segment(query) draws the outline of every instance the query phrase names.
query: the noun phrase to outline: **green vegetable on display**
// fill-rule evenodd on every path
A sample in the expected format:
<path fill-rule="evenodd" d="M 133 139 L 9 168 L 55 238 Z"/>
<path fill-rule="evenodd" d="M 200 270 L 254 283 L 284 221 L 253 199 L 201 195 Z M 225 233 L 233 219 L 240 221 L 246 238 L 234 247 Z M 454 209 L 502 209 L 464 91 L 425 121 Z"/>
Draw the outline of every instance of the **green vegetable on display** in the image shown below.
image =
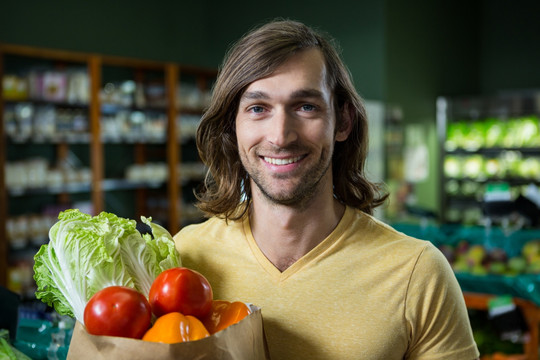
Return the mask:
<path fill-rule="evenodd" d="M 84 309 L 90 297 L 103 288 L 114 285 L 130 287 L 148 295 L 153 280 L 163 271 L 170 268 L 181 266 L 181 260 L 171 235 L 166 229 L 152 222 L 151 218 L 141 217 L 141 221 L 152 228 L 152 234 L 141 234 L 136 228 L 136 221 L 119 217 L 111 213 L 103 212 L 93 217 L 76 209 L 70 209 L 59 214 L 59 221 L 52 226 L 49 232 L 49 243 L 41 246 L 35 257 L 34 276 L 37 286 L 36 297 L 54 308 L 59 314 L 73 316 L 83 325 Z"/>
<path fill-rule="evenodd" d="M 469 151 L 475 151 L 481 148 L 493 148 L 500 147 L 507 148 L 536 147 L 540 146 L 540 119 L 534 115 L 511 118 L 503 118 L 489 117 L 484 119 L 470 120 L 459 120 L 449 123 L 447 129 L 447 137 L 445 141 L 445 151 L 454 151 L 457 149 L 463 149 Z"/>
<path fill-rule="evenodd" d="M 9 343 L 9 331 L 5 329 L 0 329 L 0 360 L 32 360 L 32 359 L 19 350 Z"/>

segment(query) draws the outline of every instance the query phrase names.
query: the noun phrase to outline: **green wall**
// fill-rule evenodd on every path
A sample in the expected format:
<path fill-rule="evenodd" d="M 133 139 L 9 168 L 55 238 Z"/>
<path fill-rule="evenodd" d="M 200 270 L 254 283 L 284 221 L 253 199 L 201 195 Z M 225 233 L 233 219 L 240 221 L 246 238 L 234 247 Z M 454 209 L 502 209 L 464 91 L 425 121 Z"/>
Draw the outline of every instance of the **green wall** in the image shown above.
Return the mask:
<path fill-rule="evenodd" d="M 520 0 L 513 2 L 500 0 L 492 1 L 485 0 L 483 4 L 482 12 L 484 16 L 479 25 L 482 42 L 481 47 L 481 65 L 479 73 L 481 77 L 481 89 L 483 93 L 495 93 L 507 90 L 540 89 L 540 0 Z"/>
<path fill-rule="evenodd" d="M 210 34 L 209 43 L 213 45 L 208 48 L 208 57 L 214 59 L 221 59 L 227 47 L 247 31 L 256 25 L 273 18 L 280 17 L 303 21 L 307 24 L 331 34 L 341 46 L 343 58 L 350 68 L 356 85 L 359 91 L 364 97 L 372 99 L 383 99 L 385 90 L 383 81 L 384 71 L 384 57 L 385 35 L 384 31 L 385 15 L 384 1 L 362 1 L 340 0 L 320 2 L 303 0 L 299 1 L 279 0 L 268 2 L 258 2 L 255 7 L 253 1 L 241 0 L 234 2 L 234 7 L 226 2 L 214 1 L 211 7 L 212 11 L 208 11 L 208 28 Z"/>
<path fill-rule="evenodd" d="M 191 63 L 198 63 L 203 59 L 205 36 L 204 8 L 202 2 L 164 1 L 109 1 L 103 0 L 85 1 L 54 0 L 45 2 L 34 0 L 24 1 L 6 0 L 0 6 L 0 41 L 12 43 L 70 50 L 108 54 L 159 60 L 170 60 Z"/>
<path fill-rule="evenodd" d="M 301 20 L 330 33 L 342 44 L 344 58 L 349 63 L 361 93 L 368 98 L 382 99 L 384 95 L 384 84 L 381 80 L 384 72 L 384 2 L 352 1 L 339 0 L 316 6 L 313 1 L 280 1 L 252 3 L 244 0 L 233 2 L 213 1 L 205 0 L 194 2 L 163 0 L 108 1 L 102 0 L 83 2 L 59 0 L 45 2 L 35 1 L 19 2 L 12 0 L 0 4 L 0 41 L 11 43 L 159 60 L 167 60 L 190 64 L 212 67 L 219 65 L 228 46 L 249 29 L 263 21 L 277 17 L 282 17 Z"/>

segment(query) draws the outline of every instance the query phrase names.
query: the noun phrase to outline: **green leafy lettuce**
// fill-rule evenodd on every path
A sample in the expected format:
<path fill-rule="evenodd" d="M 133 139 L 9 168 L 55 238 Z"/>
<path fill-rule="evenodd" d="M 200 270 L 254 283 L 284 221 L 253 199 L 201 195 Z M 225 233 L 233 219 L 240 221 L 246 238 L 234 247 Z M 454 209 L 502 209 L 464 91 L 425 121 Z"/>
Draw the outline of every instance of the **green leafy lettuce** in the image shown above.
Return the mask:
<path fill-rule="evenodd" d="M 49 232 L 49 243 L 41 246 L 35 257 L 34 276 L 37 286 L 36 297 L 54 308 L 60 314 L 74 317 L 83 324 L 84 309 L 88 300 L 98 291 L 108 286 L 119 285 L 133 288 L 148 296 L 152 282 L 161 272 L 169 268 L 181 266 L 181 260 L 170 233 L 162 227 L 152 222 L 150 218 L 141 217 L 141 221 L 152 228 L 152 234 L 141 234 L 136 228 L 136 222 L 105 212 L 93 217 L 76 209 L 70 209 L 59 214 L 59 221 L 52 226 Z"/>

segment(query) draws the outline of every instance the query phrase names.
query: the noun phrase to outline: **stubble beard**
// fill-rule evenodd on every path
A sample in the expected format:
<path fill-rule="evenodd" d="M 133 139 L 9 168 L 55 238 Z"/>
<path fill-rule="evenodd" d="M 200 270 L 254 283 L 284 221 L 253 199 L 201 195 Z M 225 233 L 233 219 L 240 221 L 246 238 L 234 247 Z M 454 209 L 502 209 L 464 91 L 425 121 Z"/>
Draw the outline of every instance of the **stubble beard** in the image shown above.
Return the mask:
<path fill-rule="evenodd" d="M 283 192 L 271 190 L 273 178 L 265 176 L 264 172 L 245 165 L 250 165 L 242 155 L 241 159 L 245 169 L 251 179 L 263 195 L 271 204 L 292 207 L 300 209 L 306 208 L 310 202 L 319 191 L 322 185 L 322 181 L 325 176 L 331 167 L 331 158 L 330 151 L 326 150 L 321 155 L 320 161 L 313 167 L 308 170 L 300 181 L 291 191 Z M 287 177 L 276 175 L 276 179 L 283 179 Z"/>

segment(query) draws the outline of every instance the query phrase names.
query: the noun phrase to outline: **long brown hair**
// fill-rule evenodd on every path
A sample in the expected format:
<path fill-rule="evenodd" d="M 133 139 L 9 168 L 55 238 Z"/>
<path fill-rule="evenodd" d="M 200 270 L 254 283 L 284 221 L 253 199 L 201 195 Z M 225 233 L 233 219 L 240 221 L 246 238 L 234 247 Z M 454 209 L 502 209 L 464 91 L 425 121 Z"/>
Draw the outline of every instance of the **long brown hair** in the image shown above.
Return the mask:
<path fill-rule="evenodd" d="M 334 196 L 342 203 L 354 207 L 371 214 L 374 208 L 382 204 L 387 196 L 380 193 L 378 185 L 367 180 L 364 173 L 364 168 L 368 150 L 368 133 L 366 112 L 363 104 L 353 85 L 349 71 L 340 58 L 333 40 L 329 37 L 299 22 L 288 20 L 275 20 L 252 31 L 239 40 L 228 52 L 220 69 L 214 86 L 211 104 L 203 116 L 197 132 L 197 145 L 201 159 L 209 169 L 203 184 L 196 194 L 198 201 L 197 206 L 208 216 L 215 215 L 233 220 L 241 218 L 247 210 L 251 197 L 251 187 L 248 175 L 241 162 L 238 151 L 235 129 L 235 121 L 240 99 L 244 91 L 252 82 L 272 74 L 276 69 L 293 55 L 300 51 L 315 48 L 319 49 L 325 58 L 329 88 L 333 90 L 337 120 L 336 129 L 340 126 L 341 113 L 346 105 L 352 116 L 352 130 L 346 141 L 336 143 L 332 161 L 333 171 Z"/>

